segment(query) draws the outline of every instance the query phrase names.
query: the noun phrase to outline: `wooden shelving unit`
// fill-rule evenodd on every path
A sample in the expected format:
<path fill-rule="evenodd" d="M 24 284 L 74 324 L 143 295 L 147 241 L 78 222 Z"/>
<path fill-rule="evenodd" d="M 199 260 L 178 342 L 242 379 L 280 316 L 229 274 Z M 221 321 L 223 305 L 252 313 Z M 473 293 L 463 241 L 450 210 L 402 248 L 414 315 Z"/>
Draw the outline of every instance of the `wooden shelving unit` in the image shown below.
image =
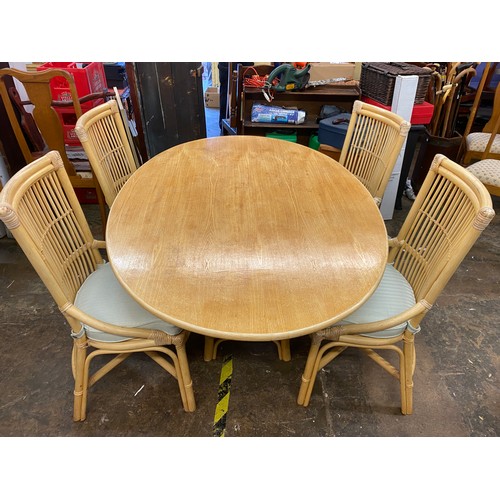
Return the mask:
<path fill-rule="evenodd" d="M 351 111 L 354 101 L 360 97 L 360 91 L 358 85 L 354 84 L 350 85 L 343 84 L 341 85 L 329 85 L 297 91 L 275 92 L 273 102 L 268 103 L 260 89 L 252 88 L 245 88 L 241 95 L 241 122 L 237 132 L 246 135 L 265 135 L 273 130 L 293 130 L 297 132 L 297 141 L 302 144 L 307 145 L 311 136 L 319 127 L 319 119 L 321 108 L 325 105 L 334 105 L 343 109 L 347 112 Z M 301 124 L 288 124 L 256 123 L 251 121 L 251 113 L 253 104 L 267 104 L 286 107 L 295 107 L 306 112 L 305 122 Z"/>

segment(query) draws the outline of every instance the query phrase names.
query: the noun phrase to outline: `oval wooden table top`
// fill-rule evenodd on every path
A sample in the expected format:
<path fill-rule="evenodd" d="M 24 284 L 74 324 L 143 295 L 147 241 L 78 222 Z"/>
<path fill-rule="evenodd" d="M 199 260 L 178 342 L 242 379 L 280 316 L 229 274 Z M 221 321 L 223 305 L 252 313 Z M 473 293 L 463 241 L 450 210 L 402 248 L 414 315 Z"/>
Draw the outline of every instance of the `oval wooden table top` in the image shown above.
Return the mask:
<path fill-rule="evenodd" d="M 252 136 L 223 136 L 184 143 L 160 153 L 137 170 L 121 190 L 110 211 L 106 234 L 108 256 L 119 281 L 135 299 L 156 316 L 187 330 L 219 338 L 238 340 L 279 340 L 301 336 L 332 325 L 360 306 L 373 292 L 382 277 L 387 256 L 387 233 L 381 214 L 369 193 L 357 179 L 333 159 L 310 148 L 283 140 Z"/>

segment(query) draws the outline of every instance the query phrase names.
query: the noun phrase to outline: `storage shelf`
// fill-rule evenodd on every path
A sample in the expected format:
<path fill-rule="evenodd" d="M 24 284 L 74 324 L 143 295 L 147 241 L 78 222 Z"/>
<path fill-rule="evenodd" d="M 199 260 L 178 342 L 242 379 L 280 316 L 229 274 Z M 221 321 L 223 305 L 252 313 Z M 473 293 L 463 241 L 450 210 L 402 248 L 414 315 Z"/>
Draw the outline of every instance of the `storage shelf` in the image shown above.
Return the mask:
<path fill-rule="evenodd" d="M 316 87 L 312 87 L 302 90 L 278 92 L 274 92 L 274 97 L 280 100 L 287 97 L 295 100 L 299 100 L 302 98 L 308 99 L 335 95 L 336 96 L 359 96 L 360 92 L 359 86 L 356 84 L 343 84 L 339 85 L 325 85 Z M 255 88 L 244 88 L 244 93 L 248 96 L 257 95 L 265 99 L 261 89 Z"/>
<path fill-rule="evenodd" d="M 355 84 L 348 85 L 328 85 L 297 91 L 275 92 L 273 100 L 269 103 L 265 98 L 261 90 L 254 88 L 244 88 L 241 97 L 241 133 L 249 135 L 265 135 L 272 130 L 287 129 L 297 130 L 297 141 L 303 144 L 308 144 L 311 134 L 319 129 L 318 117 L 320 116 L 321 108 L 325 105 L 334 105 L 351 112 L 354 101 L 360 98 L 359 86 Z M 252 122 L 250 118 L 253 104 L 263 104 L 273 106 L 292 107 L 305 111 L 306 115 L 304 123 L 298 124 Z"/>
<path fill-rule="evenodd" d="M 319 124 L 314 120 L 307 120 L 303 123 L 299 124 L 287 123 L 281 123 L 277 122 L 273 123 L 259 122 L 253 122 L 246 119 L 243 124 L 245 128 L 264 128 L 277 129 L 275 128 L 284 129 L 295 129 L 299 128 L 306 129 L 319 129 Z"/>

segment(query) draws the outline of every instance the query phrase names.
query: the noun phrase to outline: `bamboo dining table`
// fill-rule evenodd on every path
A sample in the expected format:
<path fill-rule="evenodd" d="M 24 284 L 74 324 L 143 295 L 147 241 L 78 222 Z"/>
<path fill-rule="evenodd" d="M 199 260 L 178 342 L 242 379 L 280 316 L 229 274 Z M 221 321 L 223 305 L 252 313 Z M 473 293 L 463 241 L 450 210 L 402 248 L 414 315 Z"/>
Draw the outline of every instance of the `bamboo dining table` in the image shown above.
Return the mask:
<path fill-rule="evenodd" d="M 350 314 L 367 300 L 381 280 L 387 257 L 387 233 L 380 211 L 366 188 L 349 172 L 333 159 L 308 147 L 278 139 L 253 136 L 221 136 L 184 143 L 166 150 L 147 161 L 129 179 L 119 193 L 110 210 L 106 233 L 108 258 L 117 278 L 132 297 L 154 315 L 181 328 L 207 336 L 208 340 L 275 341 L 287 345 L 289 340 L 328 327 Z"/>

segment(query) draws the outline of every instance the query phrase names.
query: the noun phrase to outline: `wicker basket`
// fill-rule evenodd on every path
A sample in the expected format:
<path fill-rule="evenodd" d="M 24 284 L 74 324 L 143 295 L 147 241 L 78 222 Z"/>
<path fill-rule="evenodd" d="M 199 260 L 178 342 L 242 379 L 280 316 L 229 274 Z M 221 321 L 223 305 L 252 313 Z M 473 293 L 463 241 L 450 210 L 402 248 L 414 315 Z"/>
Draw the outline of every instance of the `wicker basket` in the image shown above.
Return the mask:
<path fill-rule="evenodd" d="M 402 75 L 415 75 L 419 76 L 415 99 L 415 104 L 422 104 L 425 100 L 432 73 L 432 69 L 401 62 L 392 62 L 390 63 L 362 63 L 361 76 L 360 80 L 361 94 L 364 96 L 369 97 L 385 105 L 391 105 L 395 85 L 396 77 Z"/>

